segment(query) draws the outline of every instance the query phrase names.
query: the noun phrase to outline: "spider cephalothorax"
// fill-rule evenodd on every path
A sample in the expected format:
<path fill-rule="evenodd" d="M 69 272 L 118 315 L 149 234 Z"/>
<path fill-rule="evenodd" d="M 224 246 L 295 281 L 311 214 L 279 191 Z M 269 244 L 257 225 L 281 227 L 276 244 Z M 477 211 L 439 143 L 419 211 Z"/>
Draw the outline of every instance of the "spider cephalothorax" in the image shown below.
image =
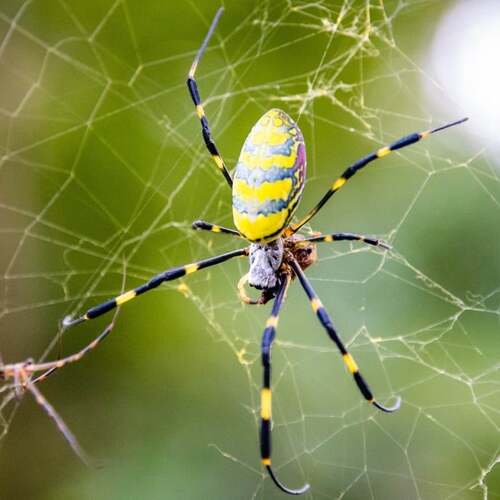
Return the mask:
<path fill-rule="evenodd" d="M 239 287 L 240 298 L 244 303 L 262 305 L 275 297 L 284 276 L 288 276 L 292 281 L 295 276 L 291 268 L 291 263 L 294 259 L 303 271 L 316 262 L 317 258 L 316 244 L 307 240 L 301 235 L 293 235 L 287 238 L 279 238 L 269 243 L 261 244 L 251 244 L 249 248 L 249 258 L 250 268 L 248 273 L 240 280 Z M 246 282 L 250 286 L 262 291 L 260 296 L 256 299 L 250 299 L 243 289 Z"/>
<path fill-rule="evenodd" d="M 249 250 L 249 258 L 250 268 L 248 276 L 248 284 L 256 289 L 263 290 L 274 289 L 278 284 L 278 277 L 284 273 L 290 274 L 290 263 L 294 258 L 300 266 L 303 271 L 316 262 L 317 258 L 317 251 L 316 244 L 307 240 L 301 235 L 292 235 L 291 237 L 278 239 L 266 244 L 251 244 Z"/>
<path fill-rule="evenodd" d="M 383 249 L 390 249 L 388 245 L 377 239 L 351 233 L 318 234 L 307 238 L 296 234 L 350 178 L 371 162 L 428 137 L 432 134 L 463 122 L 466 118 L 434 129 L 408 135 L 363 157 L 352 164 L 330 185 L 328 190 L 315 206 L 295 224 L 290 223 L 301 197 L 305 182 L 306 166 L 305 142 L 299 127 L 285 112 L 275 109 L 266 112 L 257 122 L 246 139 L 233 177 L 229 172 L 213 140 L 194 76 L 200 60 L 222 12 L 222 7 L 216 15 L 189 71 L 187 85 L 201 123 L 203 140 L 216 165 L 232 189 L 232 210 L 236 230 L 202 221 L 193 222 L 193 229 L 229 234 L 248 241 L 250 246 L 185 265 L 172 268 L 152 277 L 149 281 L 89 309 L 81 317 L 64 319 L 62 327 L 67 328 L 98 317 L 119 306 L 168 282 L 224 262 L 235 257 L 249 257 L 250 270 L 238 283 L 241 299 L 248 304 L 264 304 L 271 299 L 275 298 L 262 338 L 263 384 L 261 394 L 261 410 L 260 447 L 262 463 L 266 468 L 275 484 L 285 493 L 296 495 L 303 493 L 309 488 L 308 483 L 299 489 L 289 489 L 277 479 L 271 465 L 271 349 L 277 328 L 279 313 L 291 281 L 296 277 L 305 292 L 315 315 L 337 348 L 348 371 L 352 376 L 363 397 L 376 408 L 385 412 L 393 412 L 399 408 L 400 398 L 391 407 L 384 406 L 375 399 L 356 363 L 339 336 L 328 313 L 303 272 L 317 260 L 316 242 L 358 241 Z M 35 386 L 55 371 L 70 363 L 76 362 L 93 349 L 109 334 L 113 327 L 112 321 L 101 334 L 78 352 L 53 362 L 0 365 L 0 376 L 17 379 L 29 390 L 55 421 L 77 454 L 83 457 L 80 447 L 55 411 L 43 397 Z M 244 286 L 246 282 L 263 292 L 257 300 L 251 299 L 245 293 Z M 30 376 L 39 372 L 43 373 L 32 381 Z"/>
<path fill-rule="evenodd" d="M 254 243 L 250 245 L 249 254 L 249 259 L 250 267 L 248 275 L 248 281 L 249 285 L 259 290 L 270 290 L 275 289 L 278 283 L 279 270 L 283 261 L 284 247 L 282 237 L 271 242 L 263 244 Z"/>

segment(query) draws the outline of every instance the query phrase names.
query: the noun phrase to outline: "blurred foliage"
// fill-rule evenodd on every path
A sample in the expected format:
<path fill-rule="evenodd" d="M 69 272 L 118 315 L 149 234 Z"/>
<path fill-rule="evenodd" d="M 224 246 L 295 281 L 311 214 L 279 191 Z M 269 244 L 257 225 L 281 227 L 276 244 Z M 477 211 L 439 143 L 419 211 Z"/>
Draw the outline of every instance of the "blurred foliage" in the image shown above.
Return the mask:
<path fill-rule="evenodd" d="M 498 220 L 499 185 L 497 176 L 477 177 L 492 168 L 483 158 L 460 141 L 468 132 L 453 130 L 369 168 L 334 198 L 314 221 L 314 230 L 356 232 L 386 236 L 396 251 L 390 256 L 354 245 L 321 247 L 319 264 L 307 272 L 373 388 L 383 401 L 400 393 L 405 404 L 397 415 L 379 415 L 364 404 L 296 283 L 283 312 L 274 353 L 274 462 L 287 485 L 312 484 L 311 498 L 480 499 L 485 492 L 476 484 L 498 452 L 500 416 L 498 391 L 500 242 Z M 230 193 L 203 148 L 198 123 L 185 86 L 186 73 L 219 2 L 5 0 L 0 7 L 0 146 L 3 155 L 0 166 L 0 352 L 4 361 L 74 352 L 104 327 L 106 319 L 82 325 L 58 340 L 58 321 L 120 291 L 124 274 L 128 289 L 167 267 L 235 248 L 238 243 L 225 236 L 191 233 L 190 222 L 200 218 L 232 226 Z M 100 348 L 76 365 L 65 369 L 40 387 L 99 466 L 89 469 L 79 462 L 45 413 L 26 395 L 21 404 L 1 409 L 9 430 L 0 443 L 0 498 L 36 499 L 197 499 L 282 498 L 260 469 L 257 434 L 258 394 L 261 377 L 259 343 L 268 308 L 243 307 L 236 298 L 236 283 L 247 267 L 243 259 L 188 277 L 184 294 L 175 283 L 123 307 L 114 332 Z M 245 137 L 254 122 L 270 107 L 282 107 L 298 120 L 308 144 L 309 179 L 300 212 L 313 204 L 348 162 L 399 136 L 457 116 L 434 116 L 419 89 L 421 63 L 434 27 L 449 2 L 257 2 L 229 0 L 213 41 L 199 68 L 198 78 L 215 137 L 229 165 L 234 165 Z M 484 477 L 491 499 L 500 497 L 498 466 Z"/>

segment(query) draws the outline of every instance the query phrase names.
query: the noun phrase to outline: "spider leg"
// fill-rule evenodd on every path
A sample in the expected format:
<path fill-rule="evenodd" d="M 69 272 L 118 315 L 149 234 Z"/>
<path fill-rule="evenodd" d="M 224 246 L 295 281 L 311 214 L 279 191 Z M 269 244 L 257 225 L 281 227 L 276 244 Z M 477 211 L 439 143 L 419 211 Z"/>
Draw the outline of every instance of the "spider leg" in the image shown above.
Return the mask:
<path fill-rule="evenodd" d="M 30 359 L 23 362 L 4 365 L 0 364 L 0 373 L 5 379 L 13 377 L 16 390 L 29 388 L 29 384 L 37 384 L 42 382 L 59 369 L 69 364 L 77 362 L 98 345 L 102 341 L 106 338 L 113 329 L 117 313 L 116 312 L 111 323 L 105 328 L 101 334 L 94 339 L 88 344 L 76 353 L 67 356 L 54 361 L 35 363 Z M 33 380 L 29 376 L 38 372 L 44 372 Z"/>
<path fill-rule="evenodd" d="M 313 310 L 324 328 L 341 353 L 343 360 L 347 368 L 352 375 L 361 393 L 366 400 L 380 410 L 389 413 L 393 412 L 399 409 L 402 400 L 398 397 L 394 405 L 390 407 L 385 407 L 376 401 L 368 385 L 362 376 L 354 359 L 348 351 L 339 337 L 329 316 L 304 273 L 295 259 L 290 261 L 291 267 L 298 278 L 302 286 L 310 301 Z"/>
<path fill-rule="evenodd" d="M 45 380 L 56 371 L 58 370 L 58 367 L 55 366 L 47 370 L 42 374 L 34 379 L 32 383 L 37 384 L 44 381 Z"/>
<path fill-rule="evenodd" d="M 381 240 L 354 233 L 334 233 L 326 235 L 322 234 L 317 236 L 306 238 L 301 241 L 312 242 L 323 242 L 346 241 L 360 241 L 369 245 L 378 246 L 384 249 L 389 250 L 391 249 L 391 246 L 385 242 Z"/>
<path fill-rule="evenodd" d="M 69 364 L 77 362 L 94 349 L 107 337 L 114 327 L 117 311 L 114 316 L 112 322 L 94 339 L 79 351 L 58 360 L 39 363 L 35 363 L 31 361 L 4 365 L 0 365 L 0 375 L 6 379 L 12 377 L 16 388 L 27 389 L 32 393 L 36 400 L 53 420 L 74 451 L 87 464 L 88 459 L 76 439 L 57 412 L 38 389 L 35 384 L 42 382 L 57 370 Z M 68 327 L 99 316 L 129 300 L 158 286 L 165 281 L 172 280 L 197 271 L 223 262 L 233 257 L 247 255 L 247 249 L 240 249 L 231 252 L 183 266 L 173 268 L 153 277 L 149 282 L 91 309 L 83 316 L 74 320 L 66 320 L 64 326 Z M 32 381 L 30 375 L 37 372 L 44 372 Z"/>
<path fill-rule="evenodd" d="M 230 187 L 232 187 L 232 179 L 229 173 L 212 137 L 208 121 L 205 114 L 195 77 L 195 73 L 199 62 L 204 53 L 210 39 L 214 31 L 218 21 L 223 12 L 223 6 L 217 12 L 214 18 L 207 34 L 193 62 L 188 75 L 187 84 L 190 95 L 196 108 L 196 112 L 200 120 L 202 129 L 202 135 L 206 146 L 212 157 L 218 169 L 221 171 Z"/>
<path fill-rule="evenodd" d="M 76 325 L 82 322 L 96 318 L 137 297 L 138 296 L 156 288 L 164 282 L 171 281 L 200 270 L 209 267 L 219 264 L 234 257 L 248 255 L 248 249 L 244 248 L 228 252 L 220 255 L 182 266 L 172 268 L 161 273 L 151 278 L 148 282 L 94 307 L 90 309 L 83 315 L 75 319 L 68 317 L 64 318 L 63 323 L 63 328 L 68 328 Z"/>
<path fill-rule="evenodd" d="M 113 328 L 116 312 L 113 321 L 104 329 L 102 333 L 79 351 L 56 361 L 52 361 L 40 363 L 27 362 L 4 365 L 0 365 L 0 375 L 4 378 L 14 378 L 15 387 L 28 389 L 50 417 L 55 423 L 76 454 L 87 464 L 88 459 L 76 439 L 57 412 L 38 389 L 35 384 L 41 382 L 56 371 L 68 364 L 77 362 L 93 349 L 109 335 Z M 248 249 L 244 248 L 190 264 L 170 269 L 153 277 L 146 283 L 88 310 L 84 315 L 76 319 L 66 318 L 62 324 L 66 328 L 97 317 L 144 293 L 157 287 L 163 282 L 173 280 L 207 267 L 216 265 L 234 257 L 248 255 Z M 31 373 L 44 372 L 34 380 L 30 379 Z"/>
<path fill-rule="evenodd" d="M 261 348 L 263 371 L 263 387 L 261 393 L 261 415 L 260 444 L 262 463 L 267 469 L 272 480 L 279 489 L 288 494 L 295 495 L 299 495 L 306 492 L 309 488 L 309 484 L 305 484 L 302 488 L 296 490 L 290 489 L 283 485 L 276 477 L 271 467 L 271 415 L 272 411 L 271 394 L 271 348 L 275 335 L 278 322 L 279 313 L 286 294 L 287 289 L 290 282 L 290 276 L 287 275 L 284 280 L 273 304 L 271 315 L 268 320 L 263 334 Z"/>
<path fill-rule="evenodd" d="M 90 461 L 86 453 L 81 447 L 73 433 L 70 430 L 57 412 L 35 385 L 33 381 L 31 381 L 25 372 L 21 372 L 22 383 L 33 395 L 37 403 L 41 405 L 48 415 L 54 422 L 75 453 L 86 465 L 90 465 Z"/>
<path fill-rule="evenodd" d="M 399 139 L 387 146 L 380 148 L 355 162 L 348 167 L 343 173 L 331 186 L 315 207 L 308 212 L 297 224 L 293 224 L 286 230 L 286 236 L 293 234 L 316 215 L 325 204 L 340 188 L 344 186 L 349 179 L 360 170 L 370 163 L 376 160 L 384 157 L 395 151 L 411 145 L 436 133 L 464 122 L 469 118 L 464 118 L 424 132 L 410 134 Z"/>
<path fill-rule="evenodd" d="M 192 223 L 192 228 L 196 230 L 203 230 L 212 232 L 217 233 L 230 234 L 242 238 L 239 232 L 233 229 L 227 228 L 214 224 L 201 220 L 197 220 Z"/>
<path fill-rule="evenodd" d="M 94 349 L 107 337 L 112 330 L 115 322 L 113 317 L 113 321 L 94 339 L 80 350 L 72 354 L 59 359 L 55 361 L 51 361 L 39 363 L 33 363 L 26 366 L 25 370 L 33 373 L 42 371 L 44 372 L 33 380 L 32 383 L 37 384 L 42 382 L 59 369 L 60 369 L 69 364 L 77 362 Z"/>

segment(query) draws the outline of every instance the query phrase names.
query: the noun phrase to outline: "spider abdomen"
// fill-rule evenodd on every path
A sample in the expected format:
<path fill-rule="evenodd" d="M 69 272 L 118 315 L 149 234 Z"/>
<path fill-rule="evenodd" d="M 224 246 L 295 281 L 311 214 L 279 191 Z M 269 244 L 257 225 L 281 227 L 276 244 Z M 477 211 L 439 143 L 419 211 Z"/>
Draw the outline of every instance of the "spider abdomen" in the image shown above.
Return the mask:
<path fill-rule="evenodd" d="M 248 240 L 254 242 L 262 242 L 271 241 L 279 237 L 294 213 L 303 191 L 306 171 L 306 156 L 303 136 L 296 123 L 282 110 L 272 109 L 264 114 L 252 129 L 243 146 L 236 168 L 233 180 L 233 196 L 232 201 L 234 223 L 239 232 Z"/>

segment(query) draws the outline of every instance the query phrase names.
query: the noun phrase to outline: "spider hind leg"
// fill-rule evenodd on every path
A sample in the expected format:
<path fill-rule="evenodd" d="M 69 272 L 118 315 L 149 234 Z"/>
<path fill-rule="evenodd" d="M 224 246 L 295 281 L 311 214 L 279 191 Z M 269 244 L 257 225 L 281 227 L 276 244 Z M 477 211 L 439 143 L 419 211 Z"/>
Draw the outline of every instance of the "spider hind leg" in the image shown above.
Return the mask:
<path fill-rule="evenodd" d="M 357 364 L 338 335 L 330 317 L 297 261 L 292 259 L 290 263 L 292 270 L 299 280 L 310 302 L 312 308 L 317 317 L 331 339 L 336 345 L 348 370 L 352 376 L 362 396 L 372 405 L 383 412 L 390 413 L 397 411 L 400 407 L 401 403 L 401 398 L 397 397 L 396 402 L 391 406 L 385 406 L 379 403 L 374 397 L 367 383 L 364 379 L 360 372 Z"/>
<path fill-rule="evenodd" d="M 271 466 L 272 402 L 271 373 L 271 351 L 278 323 L 280 310 L 285 299 L 287 290 L 291 280 L 291 274 L 280 274 L 280 285 L 277 291 L 275 300 L 273 304 L 271 314 L 268 320 L 262 337 L 261 350 L 261 358 L 263 370 L 263 383 L 261 393 L 260 447 L 262 463 L 266 468 L 274 484 L 282 491 L 290 495 L 300 495 L 306 492 L 309 488 L 309 484 L 305 484 L 304 486 L 298 489 L 291 489 L 285 486 L 276 476 Z"/>

